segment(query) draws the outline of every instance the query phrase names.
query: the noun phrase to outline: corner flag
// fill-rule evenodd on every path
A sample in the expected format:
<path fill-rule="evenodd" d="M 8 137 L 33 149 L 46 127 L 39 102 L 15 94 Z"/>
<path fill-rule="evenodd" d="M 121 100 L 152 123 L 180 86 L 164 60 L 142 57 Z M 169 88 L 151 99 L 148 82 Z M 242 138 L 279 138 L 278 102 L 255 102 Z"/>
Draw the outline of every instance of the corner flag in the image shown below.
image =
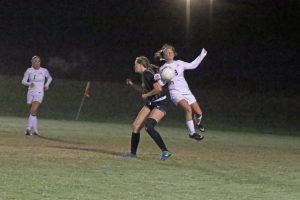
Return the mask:
<path fill-rule="evenodd" d="M 84 94 L 86 97 L 90 97 L 91 95 L 91 90 L 90 81 L 88 81 L 86 86 Z"/>
<path fill-rule="evenodd" d="M 86 96 L 87 97 L 89 98 L 91 95 L 91 88 L 90 81 L 88 81 L 86 85 L 82 99 L 77 113 L 76 120 L 80 119 L 79 118 L 79 117 L 81 110 L 82 107 Z"/>

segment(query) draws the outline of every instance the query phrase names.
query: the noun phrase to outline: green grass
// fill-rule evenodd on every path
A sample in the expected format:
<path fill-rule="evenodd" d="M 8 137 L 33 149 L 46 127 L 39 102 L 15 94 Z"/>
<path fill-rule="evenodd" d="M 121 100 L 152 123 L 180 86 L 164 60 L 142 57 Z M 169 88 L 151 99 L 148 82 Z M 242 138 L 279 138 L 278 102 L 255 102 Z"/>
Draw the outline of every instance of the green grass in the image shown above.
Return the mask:
<path fill-rule="evenodd" d="M 159 161 L 160 152 L 148 135 L 143 130 L 139 151 L 139 159 L 123 159 L 120 154 L 128 152 L 130 141 L 131 124 L 122 124 L 40 119 L 40 130 L 42 137 L 27 136 L 23 135 L 26 119 L 13 117 L 0 117 L 0 199 L 52 199 L 120 199 L 124 200 L 141 199 L 187 199 L 232 200 L 259 199 L 268 200 L 279 199 L 296 200 L 300 199 L 300 138 L 295 136 L 285 136 L 257 133 L 218 131 L 208 130 L 206 138 L 200 142 L 190 140 L 185 134 L 185 129 L 160 126 L 158 128 L 173 155 L 169 160 Z"/>

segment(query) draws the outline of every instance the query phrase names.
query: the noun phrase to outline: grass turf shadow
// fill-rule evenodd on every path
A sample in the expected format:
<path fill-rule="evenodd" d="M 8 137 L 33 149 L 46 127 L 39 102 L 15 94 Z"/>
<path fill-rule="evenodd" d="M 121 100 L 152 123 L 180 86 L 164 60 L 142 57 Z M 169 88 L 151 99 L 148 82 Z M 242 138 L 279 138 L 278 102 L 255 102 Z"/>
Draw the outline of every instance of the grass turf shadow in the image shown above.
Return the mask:
<path fill-rule="evenodd" d="M 84 147 L 70 146 L 55 146 L 53 145 L 48 147 L 62 149 L 73 150 L 77 150 L 91 152 L 95 152 L 109 155 L 118 156 L 123 156 L 124 154 L 124 153 L 112 151 L 102 149 L 88 148 Z"/>
<path fill-rule="evenodd" d="M 37 137 L 41 139 L 47 140 L 50 141 L 63 143 L 68 144 L 77 145 L 82 144 L 84 143 L 74 142 L 69 141 L 56 138 L 52 138 L 39 135 L 34 135 Z"/>

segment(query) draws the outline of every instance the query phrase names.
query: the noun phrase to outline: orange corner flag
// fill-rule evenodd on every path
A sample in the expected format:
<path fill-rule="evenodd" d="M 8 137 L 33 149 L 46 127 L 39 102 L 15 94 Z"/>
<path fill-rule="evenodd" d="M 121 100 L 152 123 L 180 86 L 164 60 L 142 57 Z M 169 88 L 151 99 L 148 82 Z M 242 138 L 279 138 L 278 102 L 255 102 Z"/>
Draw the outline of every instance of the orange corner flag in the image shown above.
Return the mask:
<path fill-rule="evenodd" d="M 90 97 L 91 95 L 91 90 L 90 81 L 88 81 L 86 86 L 84 94 L 86 97 Z"/>

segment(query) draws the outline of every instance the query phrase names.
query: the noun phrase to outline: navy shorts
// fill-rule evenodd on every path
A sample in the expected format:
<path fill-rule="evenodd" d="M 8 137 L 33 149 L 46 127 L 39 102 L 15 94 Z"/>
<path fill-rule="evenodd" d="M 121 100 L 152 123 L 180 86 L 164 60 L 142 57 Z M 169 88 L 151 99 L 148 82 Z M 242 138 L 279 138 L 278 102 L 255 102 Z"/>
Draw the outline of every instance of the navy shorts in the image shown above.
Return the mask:
<path fill-rule="evenodd" d="M 154 108 L 158 109 L 163 112 L 166 113 L 167 113 L 167 110 L 168 100 L 166 99 L 156 102 L 153 102 L 149 101 L 144 105 L 147 107 L 151 110 L 155 109 Z"/>

